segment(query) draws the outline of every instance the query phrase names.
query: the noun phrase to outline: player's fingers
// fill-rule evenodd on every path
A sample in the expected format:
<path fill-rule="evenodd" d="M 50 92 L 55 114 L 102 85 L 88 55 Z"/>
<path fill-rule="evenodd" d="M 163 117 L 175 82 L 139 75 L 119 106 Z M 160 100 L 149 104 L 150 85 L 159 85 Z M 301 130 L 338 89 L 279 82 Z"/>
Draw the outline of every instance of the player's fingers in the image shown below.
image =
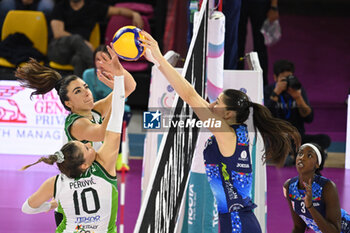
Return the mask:
<path fill-rule="evenodd" d="M 102 52 L 101 55 L 103 59 L 103 61 L 107 62 L 110 61 L 110 57 L 104 52 Z"/>

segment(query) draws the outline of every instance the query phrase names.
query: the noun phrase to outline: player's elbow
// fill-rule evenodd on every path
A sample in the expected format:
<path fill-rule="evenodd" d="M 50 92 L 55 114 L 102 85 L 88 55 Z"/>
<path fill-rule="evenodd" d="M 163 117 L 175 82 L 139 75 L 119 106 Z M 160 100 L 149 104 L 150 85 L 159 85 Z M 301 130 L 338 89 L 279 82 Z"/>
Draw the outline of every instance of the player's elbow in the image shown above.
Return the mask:
<path fill-rule="evenodd" d="M 133 81 L 130 86 L 128 91 L 131 93 L 135 91 L 136 89 L 137 84 L 133 79 Z"/>

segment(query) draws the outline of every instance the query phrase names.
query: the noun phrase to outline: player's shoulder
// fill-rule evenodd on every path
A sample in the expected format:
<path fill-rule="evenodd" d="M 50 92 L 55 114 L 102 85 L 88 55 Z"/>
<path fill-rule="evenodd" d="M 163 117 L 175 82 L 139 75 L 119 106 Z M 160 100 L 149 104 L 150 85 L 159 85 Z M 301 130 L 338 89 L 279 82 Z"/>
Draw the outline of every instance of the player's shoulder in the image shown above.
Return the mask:
<path fill-rule="evenodd" d="M 326 178 L 325 180 L 323 189 L 326 191 L 333 191 L 337 190 L 336 184 L 331 180 Z"/>
<path fill-rule="evenodd" d="M 283 187 L 286 188 L 287 188 L 287 191 L 289 189 L 290 185 L 296 182 L 299 178 L 300 177 L 297 176 L 290 178 L 285 181 Z"/>
<path fill-rule="evenodd" d="M 289 179 L 288 179 L 284 182 L 283 187 L 288 189 L 291 179 L 290 177 Z"/>

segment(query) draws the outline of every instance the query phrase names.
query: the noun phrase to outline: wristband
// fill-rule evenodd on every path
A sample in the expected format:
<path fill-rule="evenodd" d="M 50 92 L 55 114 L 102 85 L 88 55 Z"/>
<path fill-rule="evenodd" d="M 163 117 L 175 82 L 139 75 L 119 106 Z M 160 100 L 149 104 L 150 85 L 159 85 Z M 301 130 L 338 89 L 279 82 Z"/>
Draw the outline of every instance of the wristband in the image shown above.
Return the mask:
<path fill-rule="evenodd" d="M 45 202 L 40 206 L 38 208 L 34 208 L 30 206 L 27 199 L 22 206 L 22 212 L 28 214 L 35 214 L 49 211 L 51 207 L 51 203 L 47 202 Z"/>
<path fill-rule="evenodd" d="M 123 116 L 124 112 L 125 98 L 124 80 L 124 76 L 114 76 L 114 85 L 112 101 L 111 109 L 111 113 L 110 117 L 106 130 L 109 131 L 117 133 L 121 133 L 122 129 Z"/>
<path fill-rule="evenodd" d="M 306 207 L 307 209 L 311 209 L 309 208 L 313 207 L 313 202 L 310 207 Z"/>
<path fill-rule="evenodd" d="M 278 11 L 278 7 L 276 6 L 270 6 L 270 9 L 276 11 Z"/>

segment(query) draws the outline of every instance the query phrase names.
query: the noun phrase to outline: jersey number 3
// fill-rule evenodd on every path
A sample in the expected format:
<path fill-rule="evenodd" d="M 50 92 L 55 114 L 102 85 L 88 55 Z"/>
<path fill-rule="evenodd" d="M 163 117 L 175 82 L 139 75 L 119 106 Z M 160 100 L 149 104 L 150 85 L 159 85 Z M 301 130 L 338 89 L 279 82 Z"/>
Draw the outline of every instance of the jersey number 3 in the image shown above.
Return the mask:
<path fill-rule="evenodd" d="M 306 212 L 305 206 L 305 202 L 301 202 L 301 212 L 305 214 Z"/>
<path fill-rule="evenodd" d="M 80 194 L 82 203 L 82 207 L 85 212 L 89 214 L 92 214 L 97 212 L 100 208 L 100 204 L 97 192 L 96 190 L 90 187 L 89 188 L 83 189 L 81 193 Z M 80 215 L 80 207 L 78 198 L 78 194 L 77 189 L 73 194 L 74 205 L 75 209 L 75 213 L 76 215 Z M 90 191 L 92 195 L 94 202 L 94 208 L 89 210 L 88 208 L 86 196 L 87 196 Z"/>

